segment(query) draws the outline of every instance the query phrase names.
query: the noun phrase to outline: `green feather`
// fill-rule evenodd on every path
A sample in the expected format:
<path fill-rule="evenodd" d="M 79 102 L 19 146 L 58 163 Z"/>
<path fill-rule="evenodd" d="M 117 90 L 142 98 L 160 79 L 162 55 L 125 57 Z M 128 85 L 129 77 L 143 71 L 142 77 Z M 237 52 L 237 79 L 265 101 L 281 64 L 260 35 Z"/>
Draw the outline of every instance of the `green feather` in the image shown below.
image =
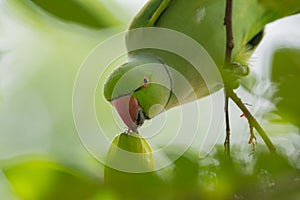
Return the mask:
<path fill-rule="evenodd" d="M 146 27 L 158 27 L 170 29 L 184 34 L 192 38 L 200 44 L 214 61 L 206 63 L 206 68 L 217 66 L 222 71 L 225 58 L 225 53 L 226 35 L 224 23 L 225 7 L 225 0 L 150 0 L 134 19 L 130 26 L 130 30 Z M 208 77 L 202 77 L 192 65 L 177 55 L 165 51 L 154 49 L 142 49 L 127 53 L 130 61 L 112 73 L 104 87 L 104 91 L 106 98 L 110 101 L 115 85 L 128 69 L 136 68 L 140 63 L 147 63 L 151 62 L 164 64 L 178 72 L 187 80 L 192 87 L 183 86 L 174 72 L 170 72 L 172 88 L 169 88 L 172 93 L 171 98 L 166 98 L 165 88 L 161 87 L 156 87 L 144 88 L 135 93 L 134 90 L 141 82 L 143 75 L 149 72 L 141 70 L 132 74 L 127 84 L 122 84 L 121 89 L 114 95 L 119 96 L 124 95 L 131 91 L 130 95 L 136 97 L 141 108 L 147 115 L 153 117 L 161 112 L 159 112 L 149 115 L 150 109 L 154 104 L 159 104 L 167 110 L 178 105 L 204 97 L 222 88 L 222 83 L 220 83 L 216 76 Z M 300 10 L 300 1 L 284 0 L 285 4 L 290 6 L 282 9 L 283 3 L 278 0 L 234 0 L 233 9 L 233 33 L 235 46 L 233 50 L 232 61 L 246 66 L 249 58 L 262 38 L 265 25 L 275 20 L 285 16 L 293 14 Z M 127 38 L 127 44 L 129 52 L 133 48 L 134 42 L 139 41 L 143 43 L 144 35 L 137 36 L 129 32 Z M 158 76 L 159 80 L 168 79 L 168 76 L 153 72 L 153 76 L 146 74 L 152 77 Z M 209 85 L 204 80 L 204 78 L 211 80 Z M 202 55 L 191 55 L 195 57 Z M 194 92 L 196 96 L 191 95 Z M 204 54 L 201 56 L 208 56 Z"/>

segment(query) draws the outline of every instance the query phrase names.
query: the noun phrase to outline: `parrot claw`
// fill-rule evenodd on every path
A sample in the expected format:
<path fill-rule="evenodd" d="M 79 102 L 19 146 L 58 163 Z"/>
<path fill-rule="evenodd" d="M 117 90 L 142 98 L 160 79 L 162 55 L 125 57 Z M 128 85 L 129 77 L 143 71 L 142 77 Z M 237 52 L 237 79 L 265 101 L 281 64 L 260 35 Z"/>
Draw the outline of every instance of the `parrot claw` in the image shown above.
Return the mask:
<path fill-rule="evenodd" d="M 129 135 L 131 131 L 129 128 L 125 131 L 126 136 L 127 135 Z"/>
<path fill-rule="evenodd" d="M 243 65 L 237 62 L 232 62 L 225 70 L 232 74 L 233 76 L 240 77 L 247 76 L 250 72 L 249 67 L 247 65 Z"/>
<path fill-rule="evenodd" d="M 128 129 L 124 132 L 127 136 L 128 135 L 134 132 L 135 133 L 139 134 L 139 133 L 137 129 L 133 129 L 127 128 Z"/>
<path fill-rule="evenodd" d="M 249 67 L 245 65 L 243 65 L 237 62 L 232 62 L 224 68 L 222 75 L 223 79 L 226 84 L 227 85 L 231 87 L 229 88 L 236 89 L 239 87 L 240 83 L 240 78 L 249 74 L 250 72 Z"/>

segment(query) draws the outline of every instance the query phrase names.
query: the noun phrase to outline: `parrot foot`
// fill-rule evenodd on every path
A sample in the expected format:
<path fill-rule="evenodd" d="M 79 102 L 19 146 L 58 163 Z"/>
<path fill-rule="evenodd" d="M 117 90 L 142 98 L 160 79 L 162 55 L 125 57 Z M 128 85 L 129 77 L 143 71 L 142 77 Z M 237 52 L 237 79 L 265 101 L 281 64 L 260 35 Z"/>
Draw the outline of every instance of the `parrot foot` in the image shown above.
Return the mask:
<path fill-rule="evenodd" d="M 250 72 L 249 67 L 247 65 L 243 65 L 237 62 L 233 62 L 224 70 L 229 70 L 229 72 L 231 72 L 234 76 L 239 77 L 247 76 Z"/>
<path fill-rule="evenodd" d="M 133 132 L 139 134 L 138 129 L 136 128 L 127 128 L 127 130 L 125 132 L 126 135 L 129 135 L 133 133 Z"/>
<path fill-rule="evenodd" d="M 222 77 L 225 85 L 229 88 L 236 89 L 239 87 L 240 83 L 240 78 L 248 75 L 250 71 L 248 66 L 240 64 L 241 63 L 236 62 L 232 62 L 222 69 Z"/>

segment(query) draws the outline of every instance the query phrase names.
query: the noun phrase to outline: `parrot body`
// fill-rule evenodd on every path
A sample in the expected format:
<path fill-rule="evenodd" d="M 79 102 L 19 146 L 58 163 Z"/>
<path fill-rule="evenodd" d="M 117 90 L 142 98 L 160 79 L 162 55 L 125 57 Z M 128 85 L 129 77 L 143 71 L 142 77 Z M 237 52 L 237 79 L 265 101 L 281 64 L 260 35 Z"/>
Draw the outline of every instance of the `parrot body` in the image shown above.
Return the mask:
<path fill-rule="evenodd" d="M 127 44 L 129 61 L 113 72 L 107 80 L 104 87 L 104 95 L 107 100 L 111 102 L 118 112 L 124 122 L 128 127 L 130 131 L 136 131 L 139 126 L 143 124 L 144 120 L 152 118 L 164 111 L 176 106 L 199 99 L 219 90 L 223 86 L 219 79 L 213 74 L 209 77 L 202 77 L 197 68 L 183 58 L 171 52 L 151 48 L 141 49 L 134 49 L 135 44 L 138 40 L 141 44 L 147 35 L 142 32 L 138 34 L 134 34 L 129 31 L 127 37 Z M 225 0 L 150 0 L 138 14 L 134 19 L 130 26 L 129 30 L 134 30 L 140 28 L 154 27 L 170 29 L 179 32 L 188 36 L 201 45 L 206 51 L 211 59 L 211 62 L 205 62 L 201 66 L 209 69 L 216 67 L 222 71 L 225 58 L 226 31 L 224 26 L 225 4 Z M 252 0 L 235 0 L 233 6 L 233 17 L 232 17 L 234 41 L 235 45 L 232 55 L 232 62 L 238 63 L 237 67 L 242 69 L 233 70 L 233 73 L 237 72 L 237 75 L 246 75 L 248 70 L 244 69 L 250 56 L 262 38 L 264 26 L 268 23 L 284 16 L 294 13 L 300 9 L 300 3 L 297 3 L 288 9 L 278 10 L 274 9 L 273 5 L 267 0 L 256 1 Z M 191 55 L 196 57 L 201 55 Z M 172 42 L 176 44 L 177 40 Z M 187 83 L 181 80 L 187 80 Z"/>

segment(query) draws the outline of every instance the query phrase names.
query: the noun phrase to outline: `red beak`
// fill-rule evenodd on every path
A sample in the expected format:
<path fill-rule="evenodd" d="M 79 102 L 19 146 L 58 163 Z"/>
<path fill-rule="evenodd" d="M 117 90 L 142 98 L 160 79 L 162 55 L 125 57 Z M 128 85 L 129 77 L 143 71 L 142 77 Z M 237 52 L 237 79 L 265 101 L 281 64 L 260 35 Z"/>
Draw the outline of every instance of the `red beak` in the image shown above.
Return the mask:
<path fill-rule="evenodd" d="M 137 99 L 131 96 L 123 96 L 125 97 L 121 97 L 112 101 L 112 103 L 118 113 L 123 121 L 130 130 L 136 131 L 138 124 L 137 126 L 138 111 L 139 107 Z"/>

